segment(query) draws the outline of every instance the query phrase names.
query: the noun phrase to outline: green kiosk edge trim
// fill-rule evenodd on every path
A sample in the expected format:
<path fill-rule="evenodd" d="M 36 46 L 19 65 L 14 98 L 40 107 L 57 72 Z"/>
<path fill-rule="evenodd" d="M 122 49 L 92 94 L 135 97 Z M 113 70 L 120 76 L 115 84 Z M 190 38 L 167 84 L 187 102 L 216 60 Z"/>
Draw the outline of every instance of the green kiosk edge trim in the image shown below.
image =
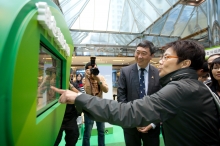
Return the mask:
<path fill-rule="evenodd" d="M 65 56 L 63 51 L 59 49 L 51 37 L 49 37 L 46 31 L 40 25 L 37 20 L 37 9 L 35 4 L 43 1 L 33 0 L 28 1 L 24 0 L 20 0 L 18 1 L 8 1 L 0 2 L 1 12 L 3 14 L 0 18 L 3 27 L 0 28 L 1 33 L 1 40 L 3 41 L 0 46 L 0 64 L 2 72 L 0 72 L 0 77 L 1 81 L 0 88 L 1 86 L 0 95 L 0 114 L 1 118 L 0 125 L 1 132 L 0 137 L 1 145 L 50 145 L 54 143 L 64 115 L 65 105 L 57 103 L 37 118 L 36 115 L 36 110 L 37 102 L 36 98 L 37 90 L 37 82 L 36 78 L 38 75 L 38 62 L 40 42 L 41 41 L 51 49 L 53 53 L 57 55 L 62 61 L 62 87 L 67 88 L 68 86 L 71 61 L 71 56 L 67 57 Z M 73 49 L 73 44 L 71 36 L 62 14 L 57 6 L 49 0 L 45 0 L 49 6 L 53 16 L 55 17 L 58 26 L 61 30 L 72 53 Z"/>

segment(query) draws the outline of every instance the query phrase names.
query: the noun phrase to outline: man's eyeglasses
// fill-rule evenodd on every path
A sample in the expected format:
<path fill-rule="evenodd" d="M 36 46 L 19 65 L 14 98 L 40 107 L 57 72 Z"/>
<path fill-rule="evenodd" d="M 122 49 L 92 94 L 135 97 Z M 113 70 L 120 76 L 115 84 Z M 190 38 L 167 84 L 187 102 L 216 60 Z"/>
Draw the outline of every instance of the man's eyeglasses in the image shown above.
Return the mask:
<path fill-rule="evenodd" d="M 178 58 L 178 56 L 172 56 L 166 55 L 168 56 L 162 56 L 161 59 L 163 61 L 165 61 L 169 59 L 170 58 Z"/>

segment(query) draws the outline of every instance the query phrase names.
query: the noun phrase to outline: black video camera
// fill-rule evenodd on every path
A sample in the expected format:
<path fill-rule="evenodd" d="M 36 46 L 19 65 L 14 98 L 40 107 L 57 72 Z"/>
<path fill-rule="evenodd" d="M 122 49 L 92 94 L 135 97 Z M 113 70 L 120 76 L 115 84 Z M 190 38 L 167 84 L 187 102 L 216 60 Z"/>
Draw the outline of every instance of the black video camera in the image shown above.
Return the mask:
<path fill-rule="evenodd" d="M 92 68 L 90 69 L 90 73 L 94 75 L 98 75 L 99 73 L 99 72 L 98 68 L 94 68 L 94 66 L 97 64 L 95 63 L 96 57 L 90 57 L 90 60 Z"/>

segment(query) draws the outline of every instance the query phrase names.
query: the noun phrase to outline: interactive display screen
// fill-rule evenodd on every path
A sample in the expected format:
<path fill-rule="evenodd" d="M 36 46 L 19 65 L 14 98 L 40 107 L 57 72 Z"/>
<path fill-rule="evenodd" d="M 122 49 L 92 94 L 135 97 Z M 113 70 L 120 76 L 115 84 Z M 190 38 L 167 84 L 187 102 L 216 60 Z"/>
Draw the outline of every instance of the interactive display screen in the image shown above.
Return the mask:
<path fill-rule="evenodd" d="M 57 102 L 57 98 L 59 97 L 59 94 L 55 93 L 54 91 L 50 89 L 50 86 L 54 86 L 60 88 L 61 88 L 61 60 L 50 52 L 45 45 L 41 44 L 40 46 L 39 53 L 39 57 L 38 76 L 38 80 L 37 99 L 37 115 L 41 114 L 43 112 L 55 103 Z"/>

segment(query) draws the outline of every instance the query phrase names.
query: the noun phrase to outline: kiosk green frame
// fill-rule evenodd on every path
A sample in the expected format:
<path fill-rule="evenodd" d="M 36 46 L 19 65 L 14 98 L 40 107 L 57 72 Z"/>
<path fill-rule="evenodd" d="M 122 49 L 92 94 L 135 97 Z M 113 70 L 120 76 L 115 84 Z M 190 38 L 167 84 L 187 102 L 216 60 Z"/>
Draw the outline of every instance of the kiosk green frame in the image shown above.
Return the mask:
<path fill-rule="evenodd" d="M 63 89 L 68 88 L 69 82 L 69 77 L 71 61 L 71 55 L 67 56 L 64 50 L 61 49 L 59 45 L 55 42 L 55 38 L 50 36 L 47 31 L 40 25 L 37 19 L 38 15 L 36 4 L 41 1 L 35 0 L 10 0 L 8 1 L 0 1 L 0 8 L 1 12 L 0 17 L 0 41 L 1 39 L 0 48 L 0 65 L 1 69 L 0 74 L 0 121 L 0 141 L 2 146 L 11 145 L 23 146 L 26 145 L 38 145 L 46 146 L 53 145 L 60 127 L 64 115 L 65 105 L 62 105 L 57 102 L 38 117 L 36 113 L 37 99 L 36 101 L 37 89 L 38 64 L 40 43 L 42 42 L 62 61 L 61 76 L 62 80 L 61 85 Z M 50 0 L 44 0 L 50 8 L 50 10 L 56 21 L 56 26 L 59 27 L 71 52 L 73 51 L 73 44 L 71 36 L 62 14 L 58 7 Z"/>

